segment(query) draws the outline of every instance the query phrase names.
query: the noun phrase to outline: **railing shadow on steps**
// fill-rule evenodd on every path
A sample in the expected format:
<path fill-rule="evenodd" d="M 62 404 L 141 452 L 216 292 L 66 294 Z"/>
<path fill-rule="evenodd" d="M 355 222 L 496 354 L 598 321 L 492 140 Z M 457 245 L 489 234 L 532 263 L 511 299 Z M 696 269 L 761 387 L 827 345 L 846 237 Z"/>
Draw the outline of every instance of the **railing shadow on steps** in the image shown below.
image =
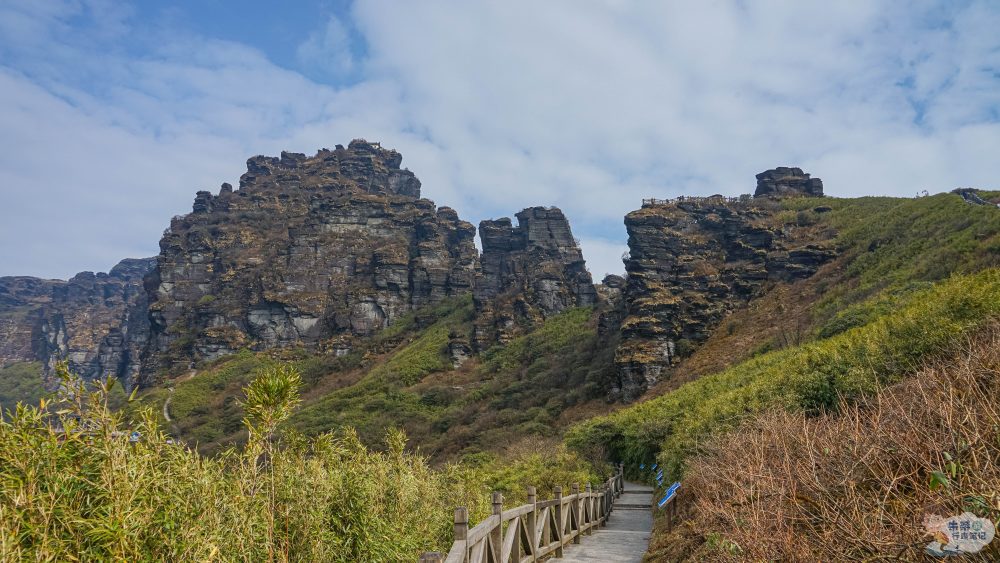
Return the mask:
<path fill-rule="evenodd" d="M 614 501 L 624 490 L 623 467 L 619 465 L 615 474 L 596 491 L 588 483 L 581 492 L 578 484 L 573 484 L 570 495 L 564 496 L 560 486 L 555 487 L 555 499 L 537 501 L 535 487 L 527 487 L 528 503 L 519 507 L 503 510 L 503 495 L 495 492 L 492 497 L 493 514 L 472 528 L 468 528 L 468 511 L 464 506 L 455 509 L 454 542 L 447 555 L 435 552 L 423 553 L 418 563 L 517 563 L 534 562 L 550 554 L 557 558 L 562 557 L 565 546 L 571 543 L 579 544 L 585 535 L 592 535 L 594 527 L 604 527 L 612 511 Z"/>

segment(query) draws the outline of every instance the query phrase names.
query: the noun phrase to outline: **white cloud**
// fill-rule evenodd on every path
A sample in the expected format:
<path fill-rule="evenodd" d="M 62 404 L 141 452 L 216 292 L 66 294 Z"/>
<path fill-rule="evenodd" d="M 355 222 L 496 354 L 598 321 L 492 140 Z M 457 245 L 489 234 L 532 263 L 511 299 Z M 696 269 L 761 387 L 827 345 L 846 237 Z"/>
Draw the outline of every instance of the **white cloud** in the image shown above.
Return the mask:
<path fill-rule="evenodd" d="M 316 66 L 336 77 L 348 76 L 357 69 L 352 49 L 351 35 L 347 26 L 336 16 L 330 16 L 323 28 L 312 33 L 303 43 L 298 46 L 296 54 L 301 64 Z"/>
<path fill-rule="evenodd" d="M 1000 8 L 988 1 L 923 6 L 894 1 L 825 4 L 806 2 L 530 2 L 478 3 L 440 0 L 416 3 L 361 0 L 348 18 L 321 22 L 298 49 L 302 64 L 328 64 L 334 76 L 352 75 L 350 86 L 326 86 L 272 63 L 258 48 L 167 30 L 148 40 L 147 50 L 116 48 L 128 33 L 129 13 L 91 3 L 39 3 L 31 10 L 0 6 L 0 104 L 0 186 L 6 206 L 0 211 L 0 274 L 69 275 L 79 269 L 108 268 L 119 256 L 156 253 L 156 242 L 170 215 L 188 210 L 194 191 L 237 179 L 246 156 L 289 149 L 306 153 L 360 136 L 397 148 L 424 183 L 424 194 L 475 223 L 534 205 L 559 205 L 570 219 L 596 277 L 618 270 L 625 237 L 621 219 L 647 196 L 752 192 L 755 173 L 777 165 L 799 165 L 823 180 L 832 195 L 891 194 L 909 196 L 922 189 L 941 192 L 960 185 L 997 186 L 1000 169 Z M 362 60 L 351 55 L 353 40 L 363 40 L 368 51 Z M 98 23 L 79 28 L 81 14 Z"/>

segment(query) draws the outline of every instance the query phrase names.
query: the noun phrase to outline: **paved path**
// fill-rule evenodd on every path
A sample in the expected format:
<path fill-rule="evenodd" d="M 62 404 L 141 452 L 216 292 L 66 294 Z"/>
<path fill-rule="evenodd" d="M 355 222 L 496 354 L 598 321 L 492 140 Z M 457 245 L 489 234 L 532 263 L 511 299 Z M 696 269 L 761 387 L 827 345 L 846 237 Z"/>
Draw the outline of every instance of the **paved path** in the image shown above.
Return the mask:
<path fill-rule="evenodd" d="M 640 563 L 647 549 L 652 527 L 652 514 L 650 509 L 653 490 L 646 486 L 626 482 L 623 493 L 616 501 L 606 527 L 595 529 L 593 535 L 583 537 L 581 544 L 571 544 L 564 550 L 564 558 L 553 561 L 572 562 Z"/>

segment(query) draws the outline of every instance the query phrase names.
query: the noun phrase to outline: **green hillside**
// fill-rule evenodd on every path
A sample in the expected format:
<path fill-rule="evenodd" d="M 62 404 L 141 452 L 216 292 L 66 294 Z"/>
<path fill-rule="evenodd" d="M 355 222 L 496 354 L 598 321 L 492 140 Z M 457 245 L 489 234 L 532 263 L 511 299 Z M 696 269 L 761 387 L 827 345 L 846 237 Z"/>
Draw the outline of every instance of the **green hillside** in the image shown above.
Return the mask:
<path fill-rule="evenodd" d="M 766 297 L 750 303 L 740 323 L 730 323 L 705 344 L 704 351 L 732 354 L 727 367 L 665 390 L 633 406 L 577 424 L 566 433 L 566 444 L 588 456 L 606 454 L 633 467 L 657 462 L 668 470 L 668 478 L 702 482 L 735 469 L 714 465 L 734 462 L 720 453 L 724 448 L 751 447 L 735 439 L 754 429 L 757 420 L 769 420 L 773 411 L 802 414 L 804 421 L 844 409 L 916 374 L 927 364 L 963 356 L 969 341 L 1000 319 L 1000 208 L 968 204 L 950 193 L 921 198 L 785 199 L 779 221 L 833 233 L 841 256 L 801 286 L 814 285 L 810 291 L 783 291 L 782 296 L 805 296 L 806 302 L 793 304 Z M 655 560 L 675 560 L 680 556 L 740 561 L 742 551 L 730 527 L 709 516 L 729 510 L 728 505 L 705 503 L 694 514 L 706 529 L 669 534 L 660 528 L 653 545 L 703 545 L 688 553 L 665 547 L 653 552 Z M 756 325 L 746 319 L 777 319 L 797 306 L 805 309 L 804 332 L 799 339 L 775 339 L 753 349 L 725 348 L 745 333 L 774 333 L 774 328 Z M 781 447 L 775 431 L 751 445 L 756 448 Z M 887 492 L 916 504 L 915 497 L 896 490 Z M 846 500 L 830 492 L 829 503 L 842 503 Z M 807 429 L 792 425 L 786 431 L 806 433 Z M 689 474 L 690 463 L 695 462 L 700 475 Z M 941 457 L 954 444 L 941 444 Z M 716 502 L 742 502 L 727 496 Z M 966 507 L 987 516 L 988 509 Z M 997 199 L 997 193 L 982 193 L 985 198 Z M 790 552 L 777 550 L 779 559 Z M 783 529 L 790 537 L 799 532 Z"/>
<path fill-rule="evenodd" d="M 891 312 L 877 316 L 867 324 L 818 341 L 765 354 L 680 387 L 674 391 L 605 417 L 596 417 L 578 425 L 567 434 L 567 443 L 580 451 L 606 450 L 611 457 L 632 466 L 657 460 L 668 469 L 669 478 L 681 479 L 686 458 L 698 451 L 698 445 L 711 435 L 732 429 L 744 419 L 775 407 L 817 413 L 835 408 L 839 400 L 872 393 L 916 370 L 923 361 L 955 352 L 955 348 L 968 335 L 1000 315 L 1000 270 L 990 269 L 977 274 L 958 276 L 898 299 Z"/>
<path fill-rule="evenodd" d="M 172 390 L 158 388 L 142 393 L 139 403 L 152 405 L 168 428 L 206 453 L 217 451 L 223 445 L 245 442 L 246 434 L 242 426 L 241 390 L 260 370 L 288 362 L 303 373 L 303 405 L 287 424 L 308 436 L 350 427 L 356 430 L 364 443 L 378 447 L 387 429 L 398 428 L 406 431 L 413 445 L 437 456 L 496 451 L 533 436 L 558 441 L 567 420 L 580 419 L 591 405 L 599 409 L 612 366 L 613 342 L 596 334 L 596 311 L 591 308 L 572 309 L 548 320 L 533 332 L 490 350 L 456 370 L 446 352 L 450 335 L 467 335 L 472 327 L 472 303 L 468 297 L 447 301 L 438 306 L 411 314 L 341 358 L 313 355 L 301 350 L 282 350 L 269 353 L 242 352 L 198 369 L 194 375 L 177 379 Z M 163 405 L 169 398 L 170 423 L 162 418 Z"/>

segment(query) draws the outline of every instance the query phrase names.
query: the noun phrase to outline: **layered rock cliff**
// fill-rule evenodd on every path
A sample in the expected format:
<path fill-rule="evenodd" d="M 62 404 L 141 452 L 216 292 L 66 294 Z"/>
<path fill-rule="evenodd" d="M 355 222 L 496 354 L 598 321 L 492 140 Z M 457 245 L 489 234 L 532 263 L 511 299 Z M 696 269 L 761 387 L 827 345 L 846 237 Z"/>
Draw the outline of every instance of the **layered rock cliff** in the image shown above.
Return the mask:
<path fill-rule="evenodd" d="M 48 376 L 58 361 L 67 360 L 72 371 L 87 379 L 111 376 L 118 377 L 129 389 L 136 383 L 140 369 L 139 358 L 148 338 L 149 330 L 146 293 L 143 289 L 143 277 L 152 270 L 155 259 L 125 259 L 107 273 L 82 272 L 67 281 L 20 277 L 0 277 L 0 365 L 36 361 L 42 362 Z"/>
<path fill-rule="evenodd" d="M 719 198 L 682 198 L 675 200 L 648 200 L 640 210 L 629 213 L 624 220 L 628 234 L 629 255 L 626 260 L 627 282 L 624 292 L 625 316 L 621 323 L 621 343 L 616 351 L 617 379 L 612 385 L 611 398 L 627 401 L 635 400 L 650 386 L 668 376 L 670 367 L 688 354 L 707 338 L 729 312 L 762 292 L 769 282 L 803 280 L 836 254 L 832 248 L 796 238 L 778 226 L 773 219 L 779 206 L 769 198 Z M 780 168 L 757 175 L 767 186 L 762 195 L 790 195 L 793 190 L 780 182 L 792 181 L 796 194 L 812 195 L 821 183 L 796 169 Z"/>
<path fill-rule="evenodd" d="M 481 267 L 475 281 L 474 300 L 477 314 L 472 345 L 480 351 L 496 343 L 504 343 L 545 319 L 572 307 L 593 305 L 598 297 L 578 244 L 572 234 L 568 221 L 559 208 L 532 207 L 515 214 L 519 225 L 514 226 L 509 218 L 481 221 L 479 230 L 482 247 Z"/>
<path fill-rule="evenodd" d="M 261 349 L 299 344 L 339 353 L 349 350 L 352 337 L 372 334 L 414 308 L 471 291 L 477 263 L 473 225 L 459 219 L 455 211 L 420 198 L 420 182 L 410 171 L 400 168 L 400 153 L 363 141 L 353 141 L 347 148 L 323 149 L 313 156 L 283 152 L 280 158 L 256 157 L 249 159 L 238 191 L 225 184 L 217 195 L 199 191 L 191 214 L 175 218 L 161 241 L 157 270 L 146 283 L 150 295 L 151 339 L 143 361 L 146 378 L 182 371 L 191 361 L 216 358 L 242 348 Z"/>

